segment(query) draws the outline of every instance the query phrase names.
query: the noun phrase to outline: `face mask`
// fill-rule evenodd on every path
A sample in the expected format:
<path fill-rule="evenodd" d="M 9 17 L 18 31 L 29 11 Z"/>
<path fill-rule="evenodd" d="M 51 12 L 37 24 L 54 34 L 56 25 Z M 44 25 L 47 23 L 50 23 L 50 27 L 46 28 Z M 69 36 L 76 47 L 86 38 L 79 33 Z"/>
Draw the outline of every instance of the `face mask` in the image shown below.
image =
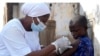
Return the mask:
<path fill-rule="evenodd" d="M 34 19 L 33 22 L 31 25 L 31 29 L 34 31 L 41 31 L 45 29 L 46 27 L 47 26 L 38 19 L 40 18 L 37 18 L 37 19 L 39 23 L 37 26 L 34 22 Z"/>

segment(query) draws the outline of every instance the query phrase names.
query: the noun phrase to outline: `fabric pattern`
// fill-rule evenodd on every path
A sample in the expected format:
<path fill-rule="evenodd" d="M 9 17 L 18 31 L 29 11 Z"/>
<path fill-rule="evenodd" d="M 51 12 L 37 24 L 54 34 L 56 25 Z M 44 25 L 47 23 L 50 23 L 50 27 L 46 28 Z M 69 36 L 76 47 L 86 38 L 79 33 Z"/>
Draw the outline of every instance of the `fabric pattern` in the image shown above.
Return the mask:
<path fill-rule="evenodd" d="M 94 50 L 92 42 L 89 38 L 90 37 L 83 36 L 85 37 L 81 37 L 80 39 L 80 43 L 77 50 L 76 51 L 72 56 L 94 56 Z"/>

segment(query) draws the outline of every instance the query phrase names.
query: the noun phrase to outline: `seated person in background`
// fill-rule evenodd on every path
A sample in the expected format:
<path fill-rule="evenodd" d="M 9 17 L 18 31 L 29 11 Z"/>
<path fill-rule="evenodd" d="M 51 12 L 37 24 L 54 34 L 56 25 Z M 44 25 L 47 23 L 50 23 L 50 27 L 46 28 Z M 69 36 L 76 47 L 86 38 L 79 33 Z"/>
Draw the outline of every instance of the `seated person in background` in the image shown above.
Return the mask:
<path fill-rule="evenodd" d="M 61 54 L 60 56 L 94 56 L 94 50 L 92 42 L 88 36 L 87 33 L 87 27 L 88 29 L 87 25 L 88 21 L 87 23 L 87 18 L 84 16 L 78 15 L 74 17 L 70 22 L 69 28 L 72 35 L 74 39 L 76 39 L 74 43 L 71 44 L 73 48 L 68 49 Z"/>

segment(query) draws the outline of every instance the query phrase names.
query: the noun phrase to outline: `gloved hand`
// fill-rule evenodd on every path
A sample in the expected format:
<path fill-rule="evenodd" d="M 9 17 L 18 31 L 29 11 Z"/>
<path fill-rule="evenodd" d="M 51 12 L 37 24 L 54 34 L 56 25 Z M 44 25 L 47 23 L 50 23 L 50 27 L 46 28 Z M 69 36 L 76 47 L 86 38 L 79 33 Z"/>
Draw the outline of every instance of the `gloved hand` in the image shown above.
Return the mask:
<path fill-rule="evenodd" d="M 71 44 L 70 40 L 66 37 L 65 38 L 67 38 L 68 40 L 67 40 L 67 47 L 64 48 L 59 48 L 59 50 L 58 50 L 61 55 L 65 50 L 69 48 L 72 48 L 72 46 L 70 46 Z M 63 36 L 64 37 L 64 36 Z"/>
<path fill-rule="evenodd" d="M 58 49 L 61 53 L 67 49 L 67 48 L 72 47 L 70 45 L 71 43 L 68 38 L 63 36 L 63 37 L 60 38 L 55 41 L 56 42 L 50 43 L 56 47 L 56 52 Z M 59 49 L 60 49 L 61 50 L 59 50 Z"/>

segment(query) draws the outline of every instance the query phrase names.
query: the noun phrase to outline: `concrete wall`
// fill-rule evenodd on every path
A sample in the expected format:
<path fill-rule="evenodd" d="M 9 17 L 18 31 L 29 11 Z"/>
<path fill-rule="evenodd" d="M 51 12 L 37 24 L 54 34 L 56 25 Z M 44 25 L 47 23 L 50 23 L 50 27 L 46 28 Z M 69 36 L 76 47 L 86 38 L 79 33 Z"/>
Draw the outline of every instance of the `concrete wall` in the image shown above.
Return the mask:
<path fill-rule="evenodd" d="M 1 2 L 0 5 L 0 31 L 1 31 L 4 25 L 4 11 L 5 3 Z"/>
<path fill-rule="evenodd" d="M 100 56 L 100 4 L 99 3 L 97 4 L 95 10 L 96 8 L 95 12 L 94 21 L 95 19 L 94 26 L 93 30 L 94 32 L 94 44 L 95 48 L 94 46 L 95 50 L 95 56 Z"/>
<path fill-rule="evenodd" d="M 69 28 L 68 25 L 69 27 L 69 23 L 70 19 L 74 16 L 74 11 L 73 4 L 69 3 L 53 3 L 51 15 L 51 19 L 56 21 L 56 36 L 61 35 L 65 35 L 69 34 Z"/>
<path fill-rule="evenodd" d="M 94 49 L 95 53 L 95 56 L 100 56 L 100 25 L 96 24 L 94 26 L 94 30 L 93 28 L 94 32 L 94 47 L 95 51 Z"/>

